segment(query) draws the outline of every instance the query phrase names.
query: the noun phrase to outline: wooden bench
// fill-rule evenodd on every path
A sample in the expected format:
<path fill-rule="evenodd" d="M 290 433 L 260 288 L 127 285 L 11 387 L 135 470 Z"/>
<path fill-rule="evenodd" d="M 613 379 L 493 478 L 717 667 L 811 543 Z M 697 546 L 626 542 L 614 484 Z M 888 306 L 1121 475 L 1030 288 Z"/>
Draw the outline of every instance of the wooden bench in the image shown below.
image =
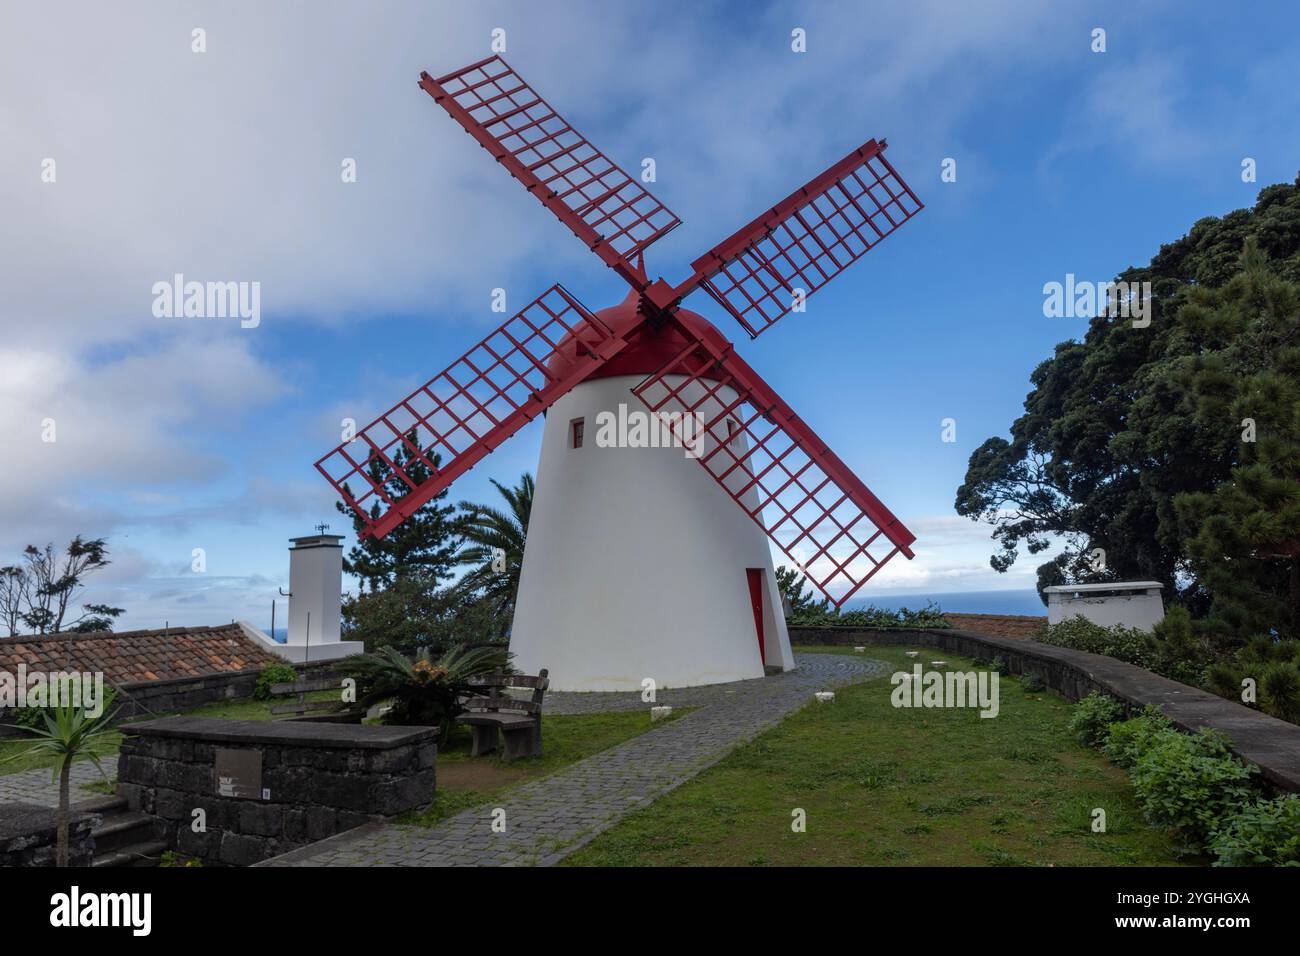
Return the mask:
<path fill-rule="evenodd" d="M 537 676 L 495 674 L 479 679 L 473 683 L 490 689 L 488 695 L 472 697 L 462 702 L 465 711 L 457 718 L 457 722 L 469 726 L 473 734 L 471 755 L 478 757 L 498 750 L 498 732 L 505 742 L 504 756 L 507 761 L 526 756 L 542 756 L 542 700 L 549 683 L 547 670 L 543 668 Z M 520 700 L 499 692 L 509 687 L 532 688 L 531 700 Z"/>
<path fill-rule="evenodd" d="M 306 701 L 306 694 L 324 690 L 340 690 L 340 683 L 337 677 L 315 678 L 299 677 L 296 681 L 273 684 L 271 688 L 272 697 L 285 697 L 296 696 L 296 700 L 287 703 L 272 705 L 271 710 L 272 716 L 287 715 L 300 716 L 316 712 L 340 708 L 341 699 L 313 701 Z"/>

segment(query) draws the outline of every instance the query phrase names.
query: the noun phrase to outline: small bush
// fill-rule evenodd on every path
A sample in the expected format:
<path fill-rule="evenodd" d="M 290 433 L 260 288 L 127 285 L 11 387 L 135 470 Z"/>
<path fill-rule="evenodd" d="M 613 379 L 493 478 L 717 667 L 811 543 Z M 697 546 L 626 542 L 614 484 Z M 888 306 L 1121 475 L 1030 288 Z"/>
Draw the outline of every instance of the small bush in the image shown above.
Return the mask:
<path fill-rule="evenodd" d="M 1259 675 L 1259 702 L 1262 710 L 1275 717 L 1293 723 L 1300 723 L 1300 667 L 1293 663 L 1279 661 L 1266 665 Z"/>
<path fill-rule="evenodd" d="M 1088 746 L 1099 747 L 1105 742 L 1110 725 L 1122 720 L 1124 716 L 1123 704 L 1113 698 L 1098 692 L 1093 692 L 1078 702 L 1074 709 L 1069 722 L 1069 728 L 1081 742 Z"/>
<path fill-rule="evenodd" d="M 1174 828 L 1198 851 L 1208 847 L 1215 835 L 1229 820 L 1254 799 L 1252 776 L 1257 770 L 1234 758 L 1223 735 L 1204 730 L 1193 736 L 1173 730 L 1162 730 L 1155 733 L 1145 751 L 1138 759 L 1131 772 L 1135 792 L 1148 820 L 1155 825 Z"/>
<path fill-rule="evenodd" d="M 1125 768 L 1132 768 L 1154 743 L 1159 734 L 1167 732 L 1178 733 L 1171 722 L 1153 707 L 1149 706 L 1137 717 L 1114 724 L 1110 727 L 1103 745 L 1104 754 L 1114 763 Z"/>
<path fill-rule="evenodd" d="M 1035 673 L 1024 673 L 1021 678 L 1021 682 L 1022 688 L 1025 692 L 1032 693 L 1042 692 L 1046 689 L 1046 685 L 1042 677 Z"/>
<path fill-rule="evenodd" d="M 1109 656 L 1150 669 L 1154 656 L 1151 652 L 1149 635 L 1142 631 L 1117 625 L 1105 627 L 1094 623 L 1079 615 L 1070 619 L 1048 627 L 1037 638 L 1043 643 Z"/>
<path fill-rule="evenodd" d="M 1216 857 L 1215 866 L 1300 866 L 1300 798 L 1293 794 L 1288 794 L 1269 801 L 1260 801 L 1233 816 L 1213 838 L 1211 848 Z"/>
<path fill-rule="evenodd" d="M 293 682 L 297 680 L 298 672 L 292 665 L 285 663 L 272 663 L 264 666 L 260 672 L 253 693 L 254 698 L 260 700 L 268 700 L 272 695 L 271 688 L 276 684 Z"/>
<path fill-rule="evenodd" d="M 995 656 L 989 666 L 991 671 L 995 671 L 1002 676 L 1007 676 L 1009 673 L 1009 666 L 1006 660 L 1000 656 Z"/>

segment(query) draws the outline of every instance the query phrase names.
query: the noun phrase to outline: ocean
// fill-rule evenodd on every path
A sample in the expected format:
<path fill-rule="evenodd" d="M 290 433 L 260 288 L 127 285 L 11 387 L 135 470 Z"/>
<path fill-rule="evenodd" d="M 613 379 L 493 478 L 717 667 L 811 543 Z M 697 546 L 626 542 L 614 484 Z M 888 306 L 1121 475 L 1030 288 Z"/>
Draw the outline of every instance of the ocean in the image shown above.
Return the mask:
<path fill-rule="evenodd" d="M 1045 616 L 1047 609 L 1034 589 L 1020 590 L 1010 590 L 882 595 L 850 600 L 845 606 L 846 610 L 860 609 L 871 605 L 886 610 L 897 610 L 903 607 L 915 610 L 925 607 L 927 603 L 934 602 L 945 612 L 962 613 Z"/>

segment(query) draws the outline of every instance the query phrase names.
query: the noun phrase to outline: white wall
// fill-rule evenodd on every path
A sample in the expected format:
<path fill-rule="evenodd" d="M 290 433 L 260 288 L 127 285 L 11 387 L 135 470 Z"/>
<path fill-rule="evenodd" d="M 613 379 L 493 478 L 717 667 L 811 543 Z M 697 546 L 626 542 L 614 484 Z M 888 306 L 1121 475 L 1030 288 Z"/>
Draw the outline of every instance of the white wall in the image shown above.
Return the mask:
<path fill-rule="evenodd" d="M 653 678 L 658 687 L 678 687 L 759 677 L 763 675 L 745 569 L 763 568 L 767 664 L 789 669 L 793 663 L 766 535 L 701 466 L 680 448 L 597 447 L 597 412 L 626 404 L 629 412 L 644 410 L 630 390 L 642 376 L 622 376 L 584 382 L 548 410 L 511 642 L 515 665 L 528 674 L 547 667 L 555 690 L 640 690 L 644 678 Z M 569 449 L 570 421 L 585 418 L 584 448 Z"/>
<path fill-rule="evenodd" d="M 1117 624 L 1150 632 L 1164 617 L 1164 609 L 1159 584 L 1144 585 L 1124 593 L 1091 592 L 1087 587 L 1077 590 L 1064 586 L 1045 588 L 1048 598 L 1048 624 L 1054 625 L 1079 616 L 1106 628 Z M 1107 585 L 1114 590 L 1123 589 L 1123 584 Z"/>

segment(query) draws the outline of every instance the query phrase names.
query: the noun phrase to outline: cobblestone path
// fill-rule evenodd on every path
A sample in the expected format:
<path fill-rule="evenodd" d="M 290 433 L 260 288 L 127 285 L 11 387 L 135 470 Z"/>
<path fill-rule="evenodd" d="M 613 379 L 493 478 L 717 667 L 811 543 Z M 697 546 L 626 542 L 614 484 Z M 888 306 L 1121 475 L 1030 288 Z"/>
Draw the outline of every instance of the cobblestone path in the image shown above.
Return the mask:
<path fill-rule="evenodd" d="M 0 776 L 0 805 L 24 803 L 57 808 L 58 802 L 58 780 L 52 783 L 50 769 L 35 769 Z M 103 795 L 79 789 L 82 785 L 94 783 L 104 779 L 92 761 L 80 760 L 74 763 L 71 772 L 70 800 L 73 804 Z M 109 779 L 116 778 L 117 756 L 101 757 L 102 768 Z"/>

